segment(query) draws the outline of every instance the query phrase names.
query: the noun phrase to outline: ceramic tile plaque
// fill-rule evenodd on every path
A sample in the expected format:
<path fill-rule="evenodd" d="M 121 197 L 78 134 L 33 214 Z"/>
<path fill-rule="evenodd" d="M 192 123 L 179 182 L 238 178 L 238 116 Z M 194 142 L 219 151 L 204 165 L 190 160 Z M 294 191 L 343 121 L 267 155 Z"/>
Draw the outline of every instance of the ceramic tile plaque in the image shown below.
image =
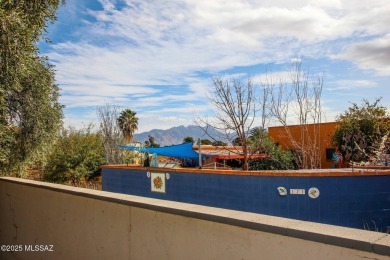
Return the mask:
<path fill-rule="evenodd" d="M 290 189 L 290 194 L 297 195 L 305 195 L 305 189 Z"/>
<path fill-rule="evenodd" d="M 315 199 L 319 197 L 320 193 L 320 192 L 317 188 L 313 187 L 308 190 L 308 194 L 310 198 Z"/>
<path fill-rule="evenodd" d="M 165 193 L 166 191 L 166 182 L 165 173 L 153 173 L 152 171 L 150 181 L 151 179 L 151 190 L 152 192 L 156 192 Z"/>

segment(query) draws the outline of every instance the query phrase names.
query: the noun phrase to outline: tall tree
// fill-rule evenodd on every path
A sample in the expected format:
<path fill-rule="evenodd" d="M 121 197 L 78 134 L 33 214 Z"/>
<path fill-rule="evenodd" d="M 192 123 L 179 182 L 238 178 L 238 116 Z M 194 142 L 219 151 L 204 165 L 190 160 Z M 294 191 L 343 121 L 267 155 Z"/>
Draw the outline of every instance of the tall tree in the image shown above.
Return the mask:
<path fill-rule="evenodd" d="M 218 141 L 212 136 L 207 132 L 210 127 L 218 130 L 224 134 L 226 139 L 232 142 L 234 138 L 238 139 L 242 147 L 243 163 L 243 168 L 248 170 L 248 149 L 247 140 L 248 134 L 253 124 L 256 114 L 256 108 L 253 83 L 251 78 L 248 78 L 246 83 L 243 83 L 241 79 L 238 78 L 224 79 L 220 77 L 213 77 L 213 87 L 210 95 L 209 100 L 213 108 L 213 117 L 204 119 L 198 118 L 197 123 L 205 132 L 209 137 L 216 141 Z M 239 148 L 231 152 L 240 153 Z"/>
<path fill-rule="evenodd" d="M 120 115 L 117 120 L 120 128 L 122 131 L 123 135 L 126 139 L 129 144 L 132 141 L 135 131 L 138 130 L 138 117 L 136 116 L 136 112 L 133 111 L 129 109 L 124 109 L 120 114 Z"/>
<path fill-rule="evenodd" d="M 99 125 L 100 131 L 102 135 L 105 150 L 106 154 L 106 164 L 118 164 L 123 163 L 125 155 L 125 150 L 117 147 L 123 143 L 124 139 L 121 128 L 119 126 L 118 122 L 119 112 L 119 108 L 118 106 L 106 104 L 106 105 L 97 108 L 97 114 L 99 121 Z"/>
<path fill-rule="evenodd" d="M 305 169 L 320 168 L 321 158 L 321 152 L 319 148 L 320 140 L 320 134 L 319 127 L 323 114 L 321 104 L 321 100 L 323 81 L 322 76 L 314 75 L 310 74 L 309 70 L 303 70 L 301 62 L 295 62 L 290 71 L 290 79 L 287 81 L 281 78 L 272 80 L 266 83 L 271 89 L 271 99 L 270 106 L 272 114 L 281 125 L 284 126 L 284 134 L 290 142 L 289 146 L 296 150 L 296 160 L 299 166 Z M 290 126 L 292 124 L 299 125 L 300 129 L 299 138 L 292 134 Z"/>
<path fill-rule="evenodd" d="M 37 152 L 50 142 L 61 124 L 62 114 L 62 106 L 58 103 L 59 89 L 54 80 L 54 69 L 48 62 L 46 57 L 40 57 L 36 45 L 45 31 L 48 22 L 53 22 L 60 0 L 47 0 L 25 1 L 3 0 L 0 3 L 0 128 L 0 173 L 5 174 L 15 173 L 20 174 L 28 161 L 33 159 Z"/>
<path fill-rule="evenodd" d="M 337 116 L 336 120 L 339 124 L 334 133 L 332 139 L 334 144 L 342 153 L 347 160 L 352 162 L 364 164 L 372 164 L 374 165 L 379 163 L 381 153 L 385 148 L 385 141 L 389 138 L 390 125 L 389 114 L 386 107 L 385 107 L 380 104 L 381 98 L 378 98 L 373 102 L 364 99 L 361 105 L 354 103 L 344 112 Z"/>

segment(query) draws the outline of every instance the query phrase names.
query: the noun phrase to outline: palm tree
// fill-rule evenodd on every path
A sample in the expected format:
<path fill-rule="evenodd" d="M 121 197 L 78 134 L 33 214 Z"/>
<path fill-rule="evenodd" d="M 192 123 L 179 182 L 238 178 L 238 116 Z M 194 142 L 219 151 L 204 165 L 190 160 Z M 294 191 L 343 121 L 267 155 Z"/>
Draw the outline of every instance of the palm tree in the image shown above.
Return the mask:
<path fill-rule="evenodd" d="M 263 152 L 265 144 L 264 146 L 264 144 L 266 139 L 268 139 L 268 136 L 266 130 L 260 127 L 256 127 L 250 130 L 250 135 L 247 140 L 250 152 L 250 153 Z"/>
<path fill-rule="evenodd" d="M 138 117 L 136 117 L 136 112 L 133 111 L 129 109 L 124 109 L 120 114 L 120 115 L 117 120 L 124 137 L 127 141 L 129 143 L 132 141 L 134 132 L 139 129 L 138 128 Z"/>

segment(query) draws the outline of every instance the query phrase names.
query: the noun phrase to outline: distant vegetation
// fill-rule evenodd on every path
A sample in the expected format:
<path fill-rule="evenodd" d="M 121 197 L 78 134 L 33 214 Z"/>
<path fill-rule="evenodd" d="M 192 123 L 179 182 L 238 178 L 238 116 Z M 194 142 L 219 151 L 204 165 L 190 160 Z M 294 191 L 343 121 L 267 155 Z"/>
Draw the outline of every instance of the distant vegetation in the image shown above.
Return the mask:
<path fill-rule="evenodd" d="M 155 142 L 155 138 L 153 136 L 149 135 L 148 136 L 148 141 L 147 139 L 144 143 L 146 148 L 147 147 L 160 147 L 160 144 L 158 144 Z"/>
<path fill-rule="evenodd" d="M 193 137 L 189 136 L 188 136 L 183 139 L 183 143 L 194 143 L 195 142 Z"/>
<path fill-rule="evenodd" d="M 212 141 L 208 139 L 201 139 L 201 145 L 205 145 L 220 146 L 227 146 L 228 144 L 222 141 Z M 193 137 L 189 136 L 188 136 L 183 139 L 183 143 L 186 143 L 191 142 L 197 145 L 199 143 L 198 139 L 196 142 Z"/>

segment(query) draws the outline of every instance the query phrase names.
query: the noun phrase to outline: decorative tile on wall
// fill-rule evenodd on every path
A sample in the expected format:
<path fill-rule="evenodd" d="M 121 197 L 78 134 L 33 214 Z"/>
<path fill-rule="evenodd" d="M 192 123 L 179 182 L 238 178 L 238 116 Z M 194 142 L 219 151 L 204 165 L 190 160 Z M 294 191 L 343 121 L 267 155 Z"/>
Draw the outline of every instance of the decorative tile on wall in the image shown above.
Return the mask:
<path fill-rule="evenodd" d="M 151 179 L 151 190 L 152 192 L 156 192 L 165 193 L 166 191 L 166 182 L 165 173 L 153 173 L 152 171 L 150 181 Z"/>

